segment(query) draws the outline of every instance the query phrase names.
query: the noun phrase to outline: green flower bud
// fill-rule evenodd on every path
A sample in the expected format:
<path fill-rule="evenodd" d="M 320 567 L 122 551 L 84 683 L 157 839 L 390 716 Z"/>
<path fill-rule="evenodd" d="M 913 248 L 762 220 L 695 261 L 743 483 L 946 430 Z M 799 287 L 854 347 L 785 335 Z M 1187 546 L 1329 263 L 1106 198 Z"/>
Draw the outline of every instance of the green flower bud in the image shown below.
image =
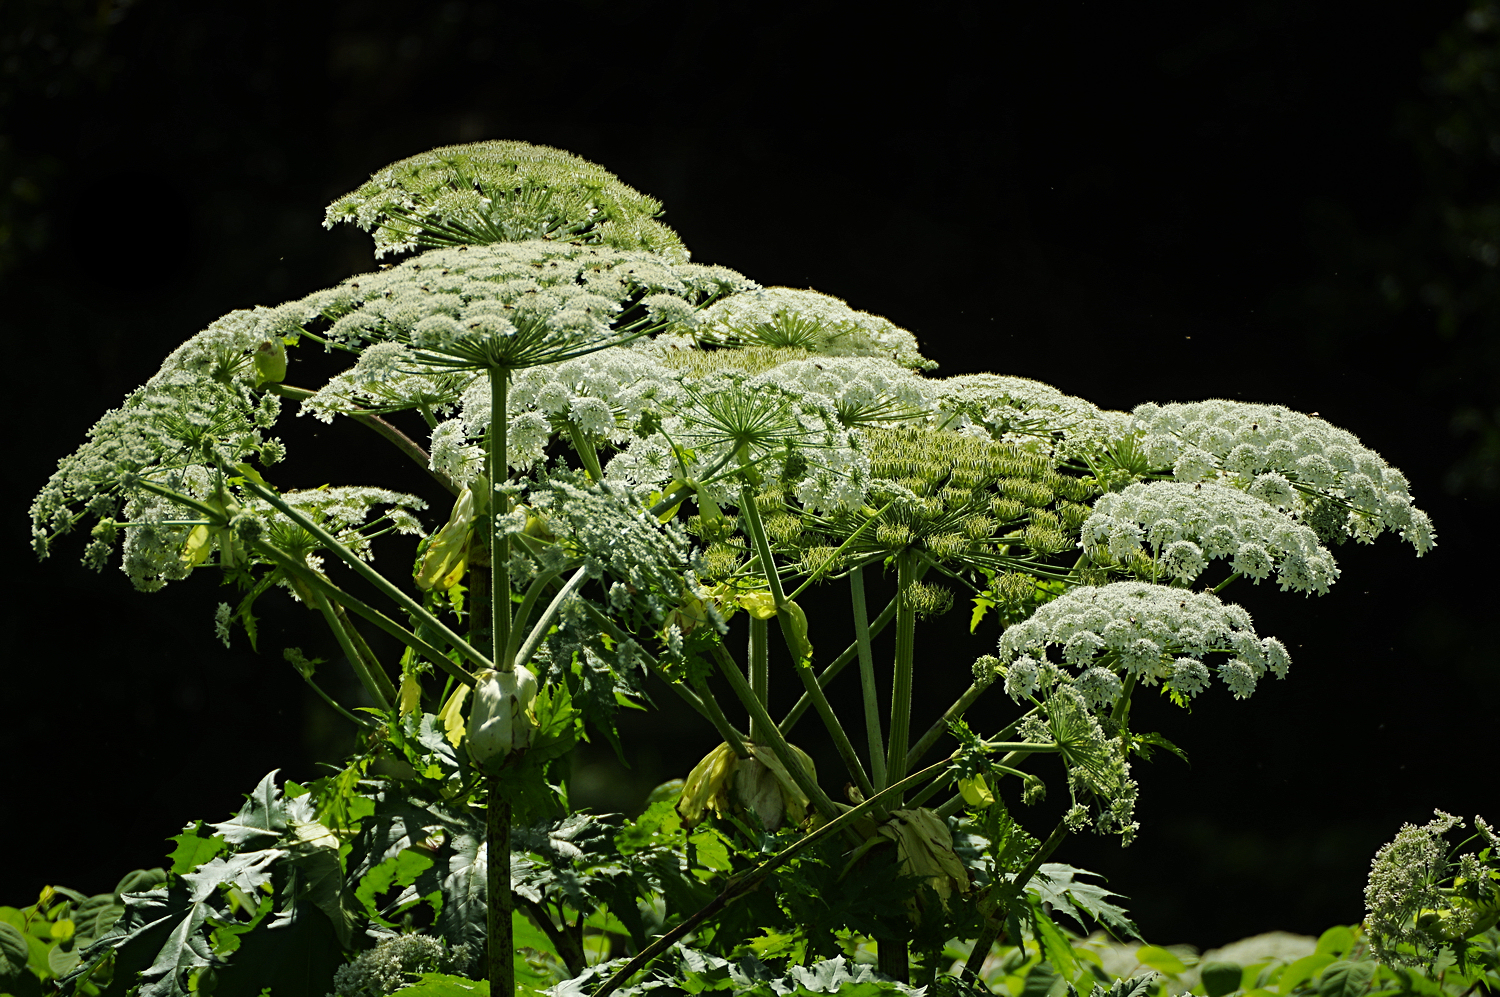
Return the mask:
<path fill-rule="evenodd" d="M 465 487 L 456 501 L 448 522 L 425 543 L 414 579 L 415 584 L 424 590 L 444 592 L 460 581 L 465 574 L 469 558 L 469 548 L 475 524 L 475 498 L 471 489 Z"/>
<path fill-rule="evenodd" d="M 527 748 L 536 725 L 530 712 L 538 687 L 535 675 L 524 667 L 517 667 L 511 672 L 484 671 L 480 673 L 473 695 L 474 699 L 467 730 L 467 740 L 470 757 L 484 767 L 492 761 L 502 760 L 512 751 Z"/>
<path fill-rule="evenodd" d="M 746 742 L 749 758 L 738 759 L 726 743 L 718 745 L 696 765 L 685 780 L 677 804 L 677 810 L 688 827 L 699 823 L 707 813 L 722 816 L 738 811 L 754 813 L 765 828 L 774 832 L 785 822 L 800 823 L 806 816 L 808 799 L 770 748 Z M 790 746 L 807 774 L 815 779 L 813 762 L 799 747 Z"/>
<path fill-rule="evenodd" d="M 284 342 L 280 337 L 274 337 L 258 345 L 253 355 L 253 362 L 257 376 L 256 386 L 271 383 L 278 383 L 284 380 L 288 367 L 287 355 Z"/>

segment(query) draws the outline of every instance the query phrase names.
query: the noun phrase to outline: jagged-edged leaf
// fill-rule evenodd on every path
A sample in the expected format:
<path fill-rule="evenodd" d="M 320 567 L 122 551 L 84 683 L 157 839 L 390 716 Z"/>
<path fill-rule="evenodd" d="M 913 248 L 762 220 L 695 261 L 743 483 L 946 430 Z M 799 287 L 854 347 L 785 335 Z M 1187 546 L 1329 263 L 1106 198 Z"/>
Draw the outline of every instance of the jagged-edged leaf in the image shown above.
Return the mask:
<path fill-rule="evenodd" d="M 342 948 L 349 948 L 357 918 L 355 900 L 345 888 L 343 870 L 339 854 L 340 842 L 322 823 L 293 821 L 287 853 L 295 879 L 292 889 L 294 903 L 309 902 L 327 915 Z"/>
<path fill-rule="evenodd" d="M 195 821 L 188 824 L 182 833 L 168 838 L 177 845 L 168 856 L 172 861 L 171 873 L 178 875 L 190 872 L 224 851 L 229 846 L 224 838 L 216 834 L 202 821 Z M 140 887 L 130 890 L 117 889 L 117 893 L 144 892 Z M 145 891 L 156 887 L 148 885 Z"/>
<path fill-rule="evenodd" d="M 228 857 L 215 857 L 193 872 L 183 874 L 180 880 L 189 885 L 193 902 L 202 901 L 214 895 L 221 886 L 233 886 L 248 894 L 252 894 L 271 881 L 270 864 L 285 854 L 284 850 L 274 848 L 233 854 Z"/>
<path fill-rule="evenodd" d="M 242 845 L 257 838 L 277 838 L 287 830 L 285 804 L 275 780 L 278 770 L 272 770 L 260 782 L 247 798 L 246 802 L 236 816 L 225 822 L 209 824 L 231 845 Z"/>
<path fill-rule="evenodd" d="M 113 889 L 113 896 L 118 897 L 126 893 L 139 892 L 156 888 L 167 883 L 168 875 L 165 869 L 158 867 L 149 869 L 136 869 L 124 875 Z"/>
<path fill-rule="evenodd" d="M 453 946 L 468 943 L 477 951 L 482 950 L 486 936 L 487 893 L 484 839 L 475 834 L 459 833 L 450 835 L 435 856 L 434 866 L 430 873 L 439 878 L 443 902 L 437 921 L 438 932 Z M 428 879 L 426 874 L 418 880 L 417 889 L 421 893 L 431 892 L 422 885 Z"/>
<path fill-rule="evenodd" d="M 1082 875 L 1103 878 L 1096 873 L 1060 863 L 1043 863 L 1026 888 L 1043 902 L 1052 904 L 1053 914 L 1063 913 L 1082 927 L 1087 928 L 1076 912 L 1080 911 L 1102 924 L 1119 929 L 1137 940 L 1142 940 L 1138 929 L 1122 907 L 1110 902 L 1107 898 L 1121 896 L 1099 885 L 1080 881 L 1076 877 Z"/>
<path fill-rule="evenodd" d="M 1032 900 L 1030 916 L 1034 935 L 1046 959 L 1064 978 L 1071 979 L 1076 975 L 1075 959 L 1071 945 L 1056 924 L 1046 913 L 1040 902 Z"/>
<path fill-rule="evenodd" d="M 840 955 L 833 959 L 816 962 L 807 966 L 789 966 L 786 977 L 762 985 L 771 993 L 780 995 L 823 994 L 839 994 L 845 997 L 856 997 L 884 993 L 897 993 L 919 997 L 923 989 L 908 986 L 877 972 L 870 965 L 851 963 Z"/>
<path fill-rule="evenodd" d="M 1149 972 L 1132 977 L 1117 980 L 1108 987 L 1096 983 L 1089 997 L 1145 997 L 1159 974 L 1153 972 Z"/>
<path fill-rule="evenodd" d="M 213 910 L 202 901 L 189 899 L 185 909 L 175 915 L 166 938 L 151 964 L 142 973 L 143 982 L 140 991 L 140 997 L 184 997 L 187 993 L 188 978 L 191 971 L 213 965 L 218 961 L 214 955 L 204 929 L 206 919 Z"/>

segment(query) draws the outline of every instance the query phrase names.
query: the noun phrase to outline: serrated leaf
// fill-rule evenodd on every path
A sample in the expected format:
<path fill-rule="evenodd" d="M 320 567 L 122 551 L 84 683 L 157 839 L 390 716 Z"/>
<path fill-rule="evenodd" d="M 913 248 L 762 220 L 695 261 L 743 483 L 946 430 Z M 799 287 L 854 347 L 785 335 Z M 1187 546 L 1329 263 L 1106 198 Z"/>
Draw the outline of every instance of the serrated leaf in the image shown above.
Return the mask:
<path fill-rule="evenodd" d="M 1125 910 L 1106 898 L 1121 896 L 1099 885 L 1078 880 L 1077 876 L 1090 876 L 1103 877 L 1096 873 L 1061 863 L 1043 863 L 1028 884 L 1027 891 L 1033 893 L 1041 900 L 1052 905 L 1054 914 L 1065 914 L 1082 928 L 1088 928 L 1076 912 L 1080 911 L 1102 924 L 1116 928 L 1138 940 L 1142 940 L 1138 929 Z"/>
<path fill-rule="evenodd" d="M 342 948 L 349 949 L 357 918 L 353 899 L 344 888 L 344 873 L 339 855 L 340 842 L 326 827 L 316 822 L 293 822 L 293 841 L 289 844 L 288 857 L 296 876 L 296 900 L 309 902 L 323 912 L 332 925 Z"/>
<path fill-rule="evenodd" d="M 486 878 L 486 860 L 483 840 L 477 835 L 463 833 L 450 836 L 438 853 L 434 871 L 440 872 L 443 904 L 437 920 L 438 932 L 453 945 L 468 943 L 477 951 L 482 950 L 486 936 L 487 889 Z"/>
<path fill-rule="evenodd" d="M 1044 911 L 1040 903 L 1034 900 L 1031 906 L 1031 919 L 1034 935 L 1045 957 L 1054 969 L 1063 977 L 1070 980 L 1076 976 L 1076 967 L 1072 947 L 1055 923 Z"/>
<path fill-rule="evenodd" d="M 167 840 L 177 842 L 177 846 L 168 856 L 172 861 L 171 873 L 178 875 L 190 872 L 226 849 L 228 844 L 222 837 L 212 833 L 200 820 L 187 826 L 183 832 Z M 145 892 L 137 890 L 116 892 Z"/>
<path fill-rule="evenodd" d="M 209 824 L 230 844 L 241 845 L 258 838 L 277 838 L 287 830 L 285 805 L 274 779 L 279 769 L 267 774 L 250 794 L 238 814 L 228 821 Z"/>
<path fill-rule="evenodd" d="M 1117 980 L 1107 988 L 1100 984 L 1096 983 L 1089 997 L 1145 997 L 1156 980 L 1158 973 L 1149 972 L 1125 979 Z"/>

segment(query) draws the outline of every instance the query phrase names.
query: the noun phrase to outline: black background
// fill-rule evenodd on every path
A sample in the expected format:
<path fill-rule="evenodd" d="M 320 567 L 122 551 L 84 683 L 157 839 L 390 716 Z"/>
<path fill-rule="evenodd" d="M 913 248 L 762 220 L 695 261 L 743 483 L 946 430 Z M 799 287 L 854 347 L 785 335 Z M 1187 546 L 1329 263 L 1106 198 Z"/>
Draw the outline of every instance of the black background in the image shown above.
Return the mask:
<path fill-rule="evenodd" d="M 324 205 L 387 163 L 438 145 L 500 137 L 558 146 L 599 163 L 660 200 L 697 261 L 727 265 L 767 285 L 811 286 L 912 329 L 944 375 L 986 370 L 1035 377 L 1109 408 L 1213 396 L 1285 403 L 1348 428 L 1404 471 L 1439 527 L 1439 549 L 1419 561 L 1396 538 L 1337 550 L 1344 579 L 1318 601 L 1241 584 L 1229 593 L 1293 650 L 1293 675 L 1240 704 L 1216 688 L 1187 715 L 1150 704 L 1141 713 L 1192 755 L 1139 766 L 1141 839 L 1130 849 L 1086 837 L 1057 857 L 1107 874 L 1152 941 L 1210 946 L 1272 928 L 1312 933 L 1361 918 L 1363 877 L 1375 847 L 1434 808 L 1494 819 L 1495 585 L 1482 539 L 1495 499 L 1451 470 L 1471 445 L 1450 428 L 1453 411 L 1495 379 L 1438 334 L 1430 308 L 1380 309 L 1367 247 L 1399 245 L 1432 182 L 1397 122 L 1428 99 L 1422 55 L 1464 12 L 1455 2 L 1394 5 L 1375 17 L 1368 5 L 1308 0 L 1227 3 L 923 5 L 877 19 L 861 5 L 358 3 L 207 4 L 145 0 L 126 8 L 62 2 L 5 5 L 0 315 L 7 365 L 5 648 L 0 674 L 0 904 L 28 905 L 43 882 L 104 891 L 127 869 L 159 863 L 164 839 L 192 818 L 222 819 L 268 769 L 305 781 L 349 748 L 350 737 L 279 656 L 288 643 L 337 657 L 305 611 L 271 597 L 260 655 L 213 639 L 213 605 L 231 596 L 206 577 L 140 595 L 114 570 L 87 572 L 67 544 L 40 566 L 26 548 L 26 504 L 64 454 L 176 345 L 225 311 L 299 296 L 375 265 L 367 235 L 320 228 Z M 575 771 L 575 799 L 605 809 L 636 809 L 653 784 L 682 774 L 715 740 L 673 714 L 634 713 L 623 731 L 635 767 L 622 771 L 606 747 L 585 748 Z M 282 433 L 295 455 L 273 478 L 284 487 L 386 482 L 387 455 L 349 428 L 292 419 Z M 943 708 L 996 637 L 991 623 L 973 640 L 919 636 L 918 716 Z M 844 614 L 843 591 L 831 590 L 813 625 L 824 661 L 845 637 L 817 627 Z M 831 775 L 838 764 L 810 723 L 796 737 Z M 982 728 L 1010 712 L 995 690 L 972 714 Z M 296 353 L 289 381 L 314 385 L 319 362 Z M 962 608 L 925 629 L 962 632 Z M 439 498 L 418 473 L 392 484 Z M 384 565 L 396 573 L 410 550 L 392 547 Z"/>

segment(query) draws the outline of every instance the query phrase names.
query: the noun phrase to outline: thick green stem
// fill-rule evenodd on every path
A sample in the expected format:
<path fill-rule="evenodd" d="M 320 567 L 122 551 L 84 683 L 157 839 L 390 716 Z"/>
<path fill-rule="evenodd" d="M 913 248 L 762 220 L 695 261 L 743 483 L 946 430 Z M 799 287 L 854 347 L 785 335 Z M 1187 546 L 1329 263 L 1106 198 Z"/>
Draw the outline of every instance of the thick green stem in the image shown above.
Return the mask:
<path fill-rule="evenodd" d="M 730 723 L 717 702 L 706 682 L 700 681 L 696 687 L 700 696 L 699 700 L 707 717 L 714 726 L 724 743 L 728 745 L 736 758 L 741 760 L 751 757 L 745 743 L 745 739 Z"/>
<path fill-rule="evenodd" d="M 980 909 L 986 912 L 985 924 L 964 967 L 964 975 L 977 980 L 984 961 L 1001 930 L 1006 909 L 1015 898 L 1019 897 L 1040 867 L 1070 833 L 1065 822 L 1059 821 L 1049 837 L 1043 842 L 1022 871 L 1009 881 L 999 880 L 987 890 L 988 896 L 980 900 Z"/>
<path fill-rule="evenodd" d="M 482 668 L 495 667 L 492 663 L 438 618 L 427 611 L 422 605 L 368 565 L 318 524 L 301 512 L 287 504 L 273 491 L 253 481 L 245 480 L 244 487 L 275 508 L 313 536 L 317 541 L 367 581 L 420 622 L 430 627 L 450 643 L 463 657 Z"/>
<path fill-rule="evenodd" d="M 353 645 L 387 700 L 393 703 L 398 702 L 399 696 L 396 687 L 391 681 L 378 659 L 362 635 L 349 618 L 344 608 L 335 600 L 330 600 L 330 604 L 340 624 L 345 628 Z"/>
<path fill-rule="evenodd" d="M 323 615 L 361 684 L 377 707 L 384 711 L 389 712 L 393 709 L 391 701 L 386 696 L 352 640 L 347 629 L 343 626 L 326 596 L 316 590 L 312 592 L 315 606 Z"/>
<path fill-rule="evenodd" d="M 853 620 L 856 636 L 855 645 L 858 657 L 869 755 L 875 790 L 883 790 L 888 784 L 884 745 L 874 669 L 871 628 L 869 624 L 862 568 L 855 568 L 849 572 Z"/>
<path fill-rule="evenodd" d="M 915 557 L 909 552 L 903 552 L 897 556 L 897 573 L 898 583 L 896 621 L 896 633 L 887 764 L 888 780 L 899 780 L 905 775 L 909 738 L 914 657 L 915 612 L 905 594 L 914 582 Z"/>
<path fill-rule="evenodd" d="M 541 594 L 561 574 L 562 568 L 539 572 L 527 588 L 515 611 L 511 639 L 505 650 L 503 657 L 514 662 L 522 632 Z"/>
<path fill-rule="evenodd" d="M 901 793 L 937 773 L 949 763 L 947 759 L 915 773 L 899 783 L 847 810 L 746 873 L 731 877 L 722 892 L 703 908 L 686 918 L 671 930 L 657 937 L 595 991 L 591 997 L 607 997 L 656 958 L 739 898 L 756 889 L 773 872 L 802 851 L 832 834 L 846 830 L 877 807 L 886 806 Z"/>
<path fill-rule="evenodd" d="M 585 469 L 591 478 L 596 482 L 602 480 L 602 471 L 597 451 L 592 442 L 570 419 L 567 423 L 571 441 Z"/>
<path fill-rule="evenodd" d="M 769 665 L 769 620 L 751 617 L 749 621 L 749 631 L 747 652 L 750 689 L 763 708 L 768 705 Z M 765 743 L 766 732 L 761 729 L 758 721 L 752 716 L 750 723 L 750 738 L 758 743 Z"/>
<path fill-rule="evenodd" d="M 722 646 L 716 643 L 711 648 L 721 671 L 744 706 L 750 713 L 754 725 L 758 720 L 759 728 L 766 732 L 767 738 L 763 743 L 769 746 L 790 775 L 825 820 L 832 820 L 839 815 L 838 808 L 804 768 L 800 760 L 792 751 L 788 743 L 771 720 L 763 705 L 755 697 L 743 673 Z"/>
<path fill-rule="evenodd" d="M 508 475 L 507 429 L 507 414 L 509 370 L 491 369 L 489 373 L 491 392 L 491 423 L 488 438 L 488 470 L 491 493 L 488 500 L 490 532 L 492 645 L 496 650 L 496 667 L 503 672 L 512 672 L 515 663 L 502 652 L 510 646 L 511 619 L 511 589 L 508 564 L 510 552 L 509 534 L 501 533 L 500 518 L 510 511 L 510 497 L 498 489 Z"/>
<path fill-rule="evenodd" d="M 847 771 L 864 797 L 873 794 L 876 790 L 858 757 L 852 743 L 808 664 L 804 661 L 798 661 L 794 668 L 806 691 L 816 706 L 820 717 L 833 740 Z"/>
<path fill-rule="evenodd" d="M 749 485 L 741 485 L 740 508 L 742 522 L 750 535 L 759 559 L 762 571 L 776 606 L 780 609 L 787 601 L 770 548 L 769 543 L 754 495 Z"/>
<path fill-rule="evenodd" d="M 487 973 L 491 994 L 495 997 L 512 997 L 515 991 L 513 930 L 512 917 L 514 902 L 510 888 L 511 832 L 510 824 L 511 804 L 502 794 L 500 775 L 490 775 L 487 780 L 488 807 L 486 811 Z"/>

